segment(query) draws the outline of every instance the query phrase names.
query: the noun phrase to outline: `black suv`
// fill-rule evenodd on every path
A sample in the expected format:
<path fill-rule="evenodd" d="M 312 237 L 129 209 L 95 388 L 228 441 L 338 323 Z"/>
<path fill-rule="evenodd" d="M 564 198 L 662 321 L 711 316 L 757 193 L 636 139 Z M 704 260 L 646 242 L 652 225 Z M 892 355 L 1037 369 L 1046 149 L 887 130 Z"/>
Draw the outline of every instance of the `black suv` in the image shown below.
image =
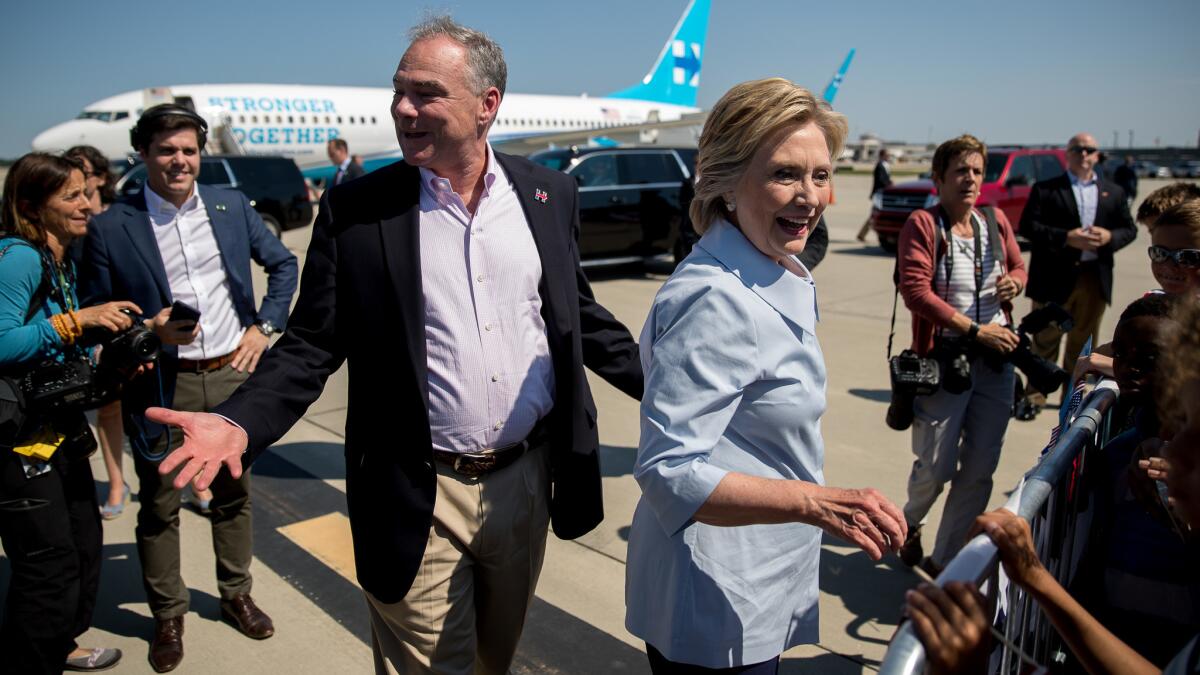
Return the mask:
<path fill-rule="evenodd" d="M 203 155 L 197 182 L 208 186 L 237 189 L 245 194 L 268 228 L 278 236 L 283 231 L 308 226 L 312 221 L 313 209 L 307 185 L 294 160 L 284 157 Z M 139 162 L 128 169 L 116 184 L 116 192 L 122 196 L 140 193 L 146 178 L 146 168 Z"/>
<path fill-rule="evenodd" d="M 568 148 L 542 151 L 529 156 L 530 160 L 573 176 L 579 184 L 581 229 L 579 247 L 584 266 L 592 266 L 640 262 L 664 254 L 672 254 L 676 263 L 686 256 L 695 237 L 689 236 L 690 224 L 684 213 L 693 194 L 691 184 L 697 152 L 695 148 L 654 147 Z M 685 232 L 681 238 L 681 224 Z"/>

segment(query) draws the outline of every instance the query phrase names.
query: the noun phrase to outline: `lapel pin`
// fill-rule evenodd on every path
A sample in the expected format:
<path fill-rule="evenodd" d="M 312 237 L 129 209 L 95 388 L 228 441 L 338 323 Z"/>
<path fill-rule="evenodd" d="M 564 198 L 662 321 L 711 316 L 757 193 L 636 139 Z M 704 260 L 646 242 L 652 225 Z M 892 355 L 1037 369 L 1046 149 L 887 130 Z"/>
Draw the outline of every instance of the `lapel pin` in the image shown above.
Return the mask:
<path fill-rule="evenodd" d="M 1103 197 L 1108 197 L 1109 193 L 1107 192 L 1102 192 L 1101 195 Z"/>
<path fill-rule="evenodd" d="M 226 205 L 224 204 L 216 204 L 214 208 L 218 211 L 226 211 L 227 209 Z"/>
<path fill-rule="evenodd" d="M 547 203 L 549 197 L 547 192 L 539 188 L 535 190 L 535 194 L 534 196 L 536 200 L 544 204 Z"/>

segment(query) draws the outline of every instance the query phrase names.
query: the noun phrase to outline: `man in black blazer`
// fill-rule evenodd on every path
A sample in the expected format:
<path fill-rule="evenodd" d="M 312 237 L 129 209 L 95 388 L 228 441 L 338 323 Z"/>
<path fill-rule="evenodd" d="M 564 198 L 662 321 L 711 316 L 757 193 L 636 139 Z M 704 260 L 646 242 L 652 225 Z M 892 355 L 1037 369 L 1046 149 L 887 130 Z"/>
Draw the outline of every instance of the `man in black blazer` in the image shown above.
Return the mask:
<path fill-rule="evenodd" d="M 585 365 L 632 397 L 640 398 L 643 384 L 637 346 L 626 328 L 596 302 L 579 265 L 577 187 L 569 176 L 491 150 L 485 139 L 502 99 L 506 69 L 498 46 L 485 36 L 441 17 L 418 26 L 394 77 L 393 119 L 406 160 L 325 192 L 314 229 L 295 309 L 284 334 L 247 383 L 215 412 L 228 418 L 156 410 L 152 416 L 182 427 L 189 441 L 163 463 L 166 471 L 185 465 L 174 483 L 181 488 L 198 473 L 201 487 L 224 465 L 235 475 L 291 427 L 319 395 L 328 376 L 348 361 L 351 373 L 346 428 L 347 494 L 358 579 L 368 598 L 377 672 L 507 672 L 540 569 L 548 523 L 560 538 L 576 538 L 603 519 L 595 408 L 584 371 Z M 515 292 L 517 300 L 508 310 L 491 300 Z M 491 416 L 474 428 L 480 406 Z M 464 341 L 452 339 L 465 326 Z"/>
<path fill-rule="evenodd" d="M 1048 303 L 1061 304 L 1072 316 L 1074 325 L 1068 334 L 1063 364 L 1070 373 L 1088 337 L 1098 346 L 1098 330 L 1104 312 L 1112 297 L 1114 252 L 1135 240 L 1136 230 L 1123 189 L 1097 174 L 1098 146 L 1092 134 L 1080 133 L 1069 139 L 1067 150 L 1068 172 L 1064 175 L 1035 184 L 1021 218 L 1020 232 L 1031 241 L 1031 259 L 1026 295 L 1032 300 L 1035 309 Z M 1052 326 L 1032 338 L 1034 352 L 1052 361 L 1057 361 L 1062 332 Z M 1031 416 L 1046 402 L 1044 396 L 1029 387 L 1026 392 Z"/>
<path fill-rule="evenodd" d="M 873 170 L 873 179 L 871 191 L 871 197 L 873 198 L 875 194 L 891 186 L 893 182 L 890 173 L 890 167 L 889 163 L 890 155 L 886 148 L 881 148 L 879 152 L 879 159 Z M 860 241 L 865 241 L 867 233 L 869 232 L 871 225 L 871 219 L 869 215 L 867 219 L 861 227 L 856 237 Z"/>
<path fill-rule="evenodd" d="M 336 171 L 328 184 L 330 188 L 364 175 L 365 171 L 350 155 L 347 142 L 341 138 L 333 138 L 327 144 L 327 154 Z"/>

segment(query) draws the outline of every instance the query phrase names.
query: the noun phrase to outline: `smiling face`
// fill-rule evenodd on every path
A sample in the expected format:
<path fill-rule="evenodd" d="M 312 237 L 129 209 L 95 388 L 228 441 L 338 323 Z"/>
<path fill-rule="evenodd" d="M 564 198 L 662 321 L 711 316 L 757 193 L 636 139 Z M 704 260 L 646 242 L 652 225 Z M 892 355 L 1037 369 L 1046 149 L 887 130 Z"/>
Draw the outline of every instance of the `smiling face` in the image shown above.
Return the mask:
<path fill-rule="evenodd" d="M 63 246 L 75 239 L 86 235 L 88 222 L 91 214 L 91 208 L 86 192 L 85 174 L 78 170 L 73 170 L 67 180 L 47 201 L 37 214 L 37 220 L 48 236 Z"/>
<path fill-rule="evenodd" d="M 980 194 L 984 173 L 984 158 L 979 152 L 959 153 L 951 158 L 943 175 L 934 174 L 933 179 L 938 192 L 940 202 L 949 210 L 965 212 L 973 207 Z"/>
<path fill-rule="evenodd" d="M 194 128 L 186 127 L 161 132 L 154 135 L 147 147 L 141 151 L 141 156 L 147 168 L 147 184 L 157 195 L 179 207 L 190 197 L 200 168 L 200 151 L 197 132 Z"/>
<path fill-rule="evenodd" d="M 820 127 L 811 123 L 783 128 L 769 137 L 760 145 L 738 181 L 734 193 L 725 197 L 735 201 L 736 210 L 729 216 L 746 237 L 760 252 L 776 261 L 788 255 L 796 255 L 802 252 L 808 238 L 829 201 L 831 190 L 833 169 L 826 140 Z"/>
<path fill-rule="evenodd" d="M 1200 294 L 1200 269 L 1181 266 L 1171 259 L 1160 262 L 1151 261 L 1152 273 L 1165 292 L 1174 295 L 1189 293 Z M 1152 245 L 1161 246 L 1170 250 L 1191 249 L 1200 249 L 1200 242 L 1187 226 L 1169 224 L 1155 227 L 1151 233 Z"/>
<path fill-rule="evenodd" d="M 408 164 L 427 168 L 443 177 L 460 167 L 486 156 L 486 132 L 499 107 L 500 91 L 490 86 L 481 93 L 474 93 L 469 85 L 467 51 L 462 45 L 443 35 L 414 42 L 402 58 L 393 79 L 394 94 L 391 109 L 399 143 Z"/>
<path fill-rule="evenodd" d="M 1147 316 L 1138 316 L 1119 323 L 1114 334 L 1113 345 L 1113 361 L 1114 377 L 1120 389 L 1122 399 L 1142 403 L 1152 400 L 1155 391 L 1156 367 L 1161 347 L 1166 339 L 1169 321 L 1163 317 Z"/>

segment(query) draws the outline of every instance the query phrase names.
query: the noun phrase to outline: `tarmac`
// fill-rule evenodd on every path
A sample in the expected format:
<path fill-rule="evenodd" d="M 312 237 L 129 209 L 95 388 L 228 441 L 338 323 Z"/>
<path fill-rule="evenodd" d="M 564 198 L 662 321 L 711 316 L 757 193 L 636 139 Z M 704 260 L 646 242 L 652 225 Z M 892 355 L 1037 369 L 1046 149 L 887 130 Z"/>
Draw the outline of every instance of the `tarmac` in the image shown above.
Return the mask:
<path fill-rule="evenodd" d="M 342 448 L 348 379 L 344 368 L 329 379 L 324 393 L 298 424 L 254 466 L 255 552 L 253 596 L 276 623 L 276 636 L 259 643 L 242 636 L 220 619 L 209 528 L 203 517 L 186 509 L 181 515 L 182 573 L 193 593 L 185 625 L 185 657 L 178 673 L 370 673 L 373 667 L 365 605 L 354 578 L 345 501 Z M 892 298 L 892 257 L 874 245 L 853 240 L 869 209 L 870 175 L 843 174 L 836 180 L 836 203 L 825 212 L 830 230 L 829 254 L 816 270 L 821 320 L 818 329 L 828 368 L 828 411 L 822 423 L 828 486 L 876 488 L 900 506 L 912 458 L 909 433 L 894 432 L 883 424 L 889 394 L 885 355 Z M 643 644 L 624 629 L 624 582 L 627 536 L 639 490 L 631 475 L 638 439 L 638 404 L 591 375 L 598 408 L 606 518 L 596 530 L 573 542 L 550 538 L 543 571 L 513 673 L 648 673 Z M 821 642 L 787 651 L 781 670 L 785 673 L 859 673 L 877 670 L 898 620 L 904 592 L 920 581 L 892 555 L 877 563 L 846 543 L 826 537 L 820 565 Z M 154 625 L 144 600 L 133 534 L 138 504 L 133 502 L 121 518 L 105 523 L 103 579 L 92 629 L 79 640 L 83 646 L 119 646 L 126 655 L 112 673 L 152 673 L 145 656 Z M 654 294 L 670 270 L 662 264 L 643 270 L 589 270 L 597 299 L 638 335 Z M 1030 422 L 1011 421 L 991 500 L 996 507 L 1036 459 L 1058 417 L 1052 409 Z M 1109 337 L 1122 307 L 1155 286 L 1146 255 L 1148 234 L 1141 228 L 1137 240 L 1117 254 L 1113 307 L 1106 312 L 1101 335 Z M 305 228 L 283 234 L 283 241 L 302 259 L 312 230 Z M 900 304 L 896 328 L 898 350 L 910 342 L 908 314 Z M 92 460 L 100 495 L 106 491 L 104 468 L 98 453 Z M 9 561 L 0 555 L 0 595 L 9 585 Z M 930 544 L 940 515 L 940 501 L 931 515 L 924 540 Z M 1144 179 L 1139 187 L 1142 196 L 1169 181 Z M 127 454 L 124 474 L 136 493 L 136 477 Z M 1017 304 L 1018 318 L 1030 310 L 1023 297 Z M 255 288 L 266 288 L 260 273 Z"/>

